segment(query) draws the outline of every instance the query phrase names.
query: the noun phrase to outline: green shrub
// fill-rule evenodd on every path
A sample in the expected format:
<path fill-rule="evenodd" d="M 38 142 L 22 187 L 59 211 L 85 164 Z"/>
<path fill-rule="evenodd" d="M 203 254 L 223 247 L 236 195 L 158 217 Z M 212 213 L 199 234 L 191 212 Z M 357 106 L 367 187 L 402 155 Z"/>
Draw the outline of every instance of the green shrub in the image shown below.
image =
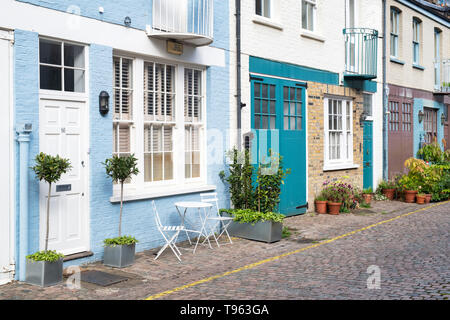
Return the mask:
<path fill-rule="evenodd" d="M 373 190 L 372 187 L 368 187 L 370 188 L 363 189 L 362 193 L 365 194 L 373 194 Z"/>
<path fill-rule="evenodd" d="M 270 212 L 262 213 L 264 212 L 254 211 L 250 209 L 222 209 L 221 212 L 223 213 L 227 213 L 234 217 L 234 221 L 241 223 L 250 223 L 253 225 L 258 222 L 270 221 L 282 223 L 285 217 L 284 215 L 278 213 Z"/>
<path fill-rule="evenodd" d="M 123 245 L 132 245 L 138 243 L 138 240 L 131 236 L 122 236 L 120 237 L 119 237 L 107 239 L 104 240 L 104 245 L 113 247 Z"/>
<path fill-rule="evenodd" d="M 425 161 L 435 163 L 442 163 L 444 160 L 444 153 L 441 148 L 437 141 L 435 141 L 431 143 L 424 146 L 418 151 L 417 156 Z"/>
<path fill-rule="evenodd" d="M 58 253 L 55 251 L 45 250 L 47 251 L 42 251 L 29 255 L 26 256 L 27 259 L 33 261 L 38 261 L 55 262 L 59 260 L 60 259 L 64 258 L 63 254 Z"/>

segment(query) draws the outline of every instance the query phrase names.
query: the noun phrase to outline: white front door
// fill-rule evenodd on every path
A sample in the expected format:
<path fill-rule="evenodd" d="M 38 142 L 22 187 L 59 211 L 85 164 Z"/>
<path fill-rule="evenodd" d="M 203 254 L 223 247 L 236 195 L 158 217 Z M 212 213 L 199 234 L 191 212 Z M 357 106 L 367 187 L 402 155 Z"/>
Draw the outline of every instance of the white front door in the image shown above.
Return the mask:
<path fill-rule="evenodd" d="M 87 182 L 89 174 L 88 163 L 87 132 L 88 128 L 86 119 L 87 109 L 87 103 L 79 101 L 65 101 L 54 99 L 44 99 L 40 99 L 40 151 L 45 153 L 70 159 L 72 169 L 66 174 L 62 176 L 60 181 L 52 185 L 50 207 L 49 249 L 57 251 L 66 255 L 77 253 L 89 250 L 89 214 Z M 48 183 L 40 182 L 40 246 L 43 250 L 45 243 L 46 213 L 48 190 Z"/>
<path fill-rule="evenodd" d="M 5 283 L 11 280 L 13 275 L 13 261 L 12 236 L 14 235 L 13 228 L 12 202 L 11 201 L 13 189 L 12 186 L 12 165 L 11 157 L 13 153 L 12 143 L 11 110 L 11 86 L 11 67 L 10 63 L 11 59 L 11 44 L 8 32 L 0 30 L 0 149 L 4 155 L 0 159 L 0 166 L 3 170 L 0 170 L 0 203 L 2 207 L 0 211 L 0 285 Z"/>

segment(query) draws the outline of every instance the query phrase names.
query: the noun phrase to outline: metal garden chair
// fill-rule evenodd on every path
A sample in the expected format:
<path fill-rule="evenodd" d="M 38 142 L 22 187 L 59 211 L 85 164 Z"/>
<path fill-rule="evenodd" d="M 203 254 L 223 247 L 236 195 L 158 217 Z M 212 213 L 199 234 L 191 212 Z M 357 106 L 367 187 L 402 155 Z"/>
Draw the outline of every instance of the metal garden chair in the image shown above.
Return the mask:
<path fill-rule="evenodd" d="M 167 247 L 170 247 L 173 252 L 180 262 L 181 262 L 180 256 L 182 255 L 180 251 L 177 247 L 175 242 L 178 237 L 179 233 L 186 230 L 184 226 L 166 226 L 162 225 L 160 217 L 155 204 L 155 202 L 153 199 L 152 204 L 153 210 L 157 227 L 157 228 L 163 237 L 166 243 L 159 251 L 156 256 L 154 260 L 158 259 L 158 258 Z M 171 232 L 175 233 L 170 237 L 169 233 L 173 233 Z"/>
<path fill-rule="evenodd" d="M 232 222 L 234 218 L 230 217 L 225 217 L 221 216 L 219 210 L 217 193 L 204 193 L 200 195 L 202 202 L 210 203 L 215 206 L 216 213 L 214 214 L 211 213 L 207 218 L 207 220 L 211 220 L 214 222 L 211 230 L 211 234 L 214 238 L 219 248 L 220 246 L 218 241 L 221 236 L 225 233 L 228 237 L 229 243 L 233 243 L 227 229 Z M 220 226 L 220 233 L 216 238 L 215 231 Z M 204 242 L 207 240 L 205 238 Z"/>

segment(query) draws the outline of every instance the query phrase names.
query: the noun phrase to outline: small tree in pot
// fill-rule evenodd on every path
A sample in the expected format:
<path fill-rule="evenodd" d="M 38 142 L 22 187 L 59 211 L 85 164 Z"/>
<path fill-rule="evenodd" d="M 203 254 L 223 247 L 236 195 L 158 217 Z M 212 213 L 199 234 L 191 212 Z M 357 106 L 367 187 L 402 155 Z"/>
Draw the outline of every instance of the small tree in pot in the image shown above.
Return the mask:
<path fill-rule="evenodd" d="M 123 197 L 124 183 L 134 175 L 138 175 L 139 171 L 137 167 L 137 160 L 133 155 L 122 157 L 115 156 L 112 158 L 106 159 L 103 164 L 106 170 L 106 174 L 111 178 L 114 183 L 119 183 L 121 188 L 120 210 L 119 223 L 118 237 L 104 240 L 105 247 L 104 258 L 104 264 L 113 267 L 123 268 L 134 263 L 135 253 L 135 245 L 138 241 L 134 237 L 128 236 L 122 236 Z"/>
<path fill-rule="evenodd" d="M 48 193 L 47 202 L 46 221 L 45 244 L 44 251 L 38 252 L 27 256 L 26 269 L 26 282 L 33 284 L 39 285 L 44 287 L 54 285 L 62 282 L 63 264 L 63 255 L 54 251 L 48 251 L 50 204 L 52 184 L 60 180 L 61 176 L 66 173 L 71 169 L 71 165 L 69 159 L 60 158 L 59 155 L 53 156 L 44 153 L 40 153 L 35 158 L 36 164 L 32 169 L 35 173 L 39 181 L 44 181 L 48 183 Z"/>

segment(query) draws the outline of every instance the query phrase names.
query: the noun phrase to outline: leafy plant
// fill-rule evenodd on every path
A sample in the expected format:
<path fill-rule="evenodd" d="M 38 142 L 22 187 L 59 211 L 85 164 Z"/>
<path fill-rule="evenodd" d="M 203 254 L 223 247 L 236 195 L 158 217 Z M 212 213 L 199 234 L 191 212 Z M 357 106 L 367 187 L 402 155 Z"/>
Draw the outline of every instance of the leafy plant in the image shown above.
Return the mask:
<path fill-rule="evenodd" d="M 284 226 L 282 230 L 282 238 L 289 238 L 292 234 L 292 233 L 289 229 L 288 227 Z"/>
<path fill-rule="evenodd" d="M 270 212 L 264 212 L 254 211 L 250 209 L 222 209 L 221 212 L 230 214 L 234 219 L 234 221 L 241 223 L 250 223 L 253 225 L 258 222 L 270 221 L 282 223 L 285 217 L 284 215 L 278 213 Z"/>
<path fill-rule="evenodd" d="M 36 165 L 31 168 L 35 173 L 39 181 L 45 180 L 48 184 L 47 210 L 46 215 L 46 226 L 45 247 L 44 252 L 48 252 L 49 226 L 50 205 L 51 193 L 51 188 L 52 184 L 60 180 L 61 176 L 69 171 L 72 167 L 69 160 L 59 157 L 59 155 L 53 156 L 46 154 L 41 152 L 41 153 L 37 155 L 35 159 Z"/>
<path fill-rule="evenodd" d="M 389 189 L 395 189 L 396 187 L 396 183 L 394 181 L 390 180 L 383 180 L 379 183 L 378 187 L 380 190 Z"/>
<path fill-rule="evenodd" d="M 103 164 L 106 170 L 106 174 L 111 178 L 114 183 L 120 183 L 121 189 L 120 209 L 119 228 L 119 237 L 121 237 L 122 225 L 123 201 L 123 196 L 124 184 L 126 180 L 130 179 L 134 175 L 138 175 L 139 171 L 137 167 L 137 160 L 133 155 L 122 157 L 115 156 L 112 158 L 106 159 Z"/>
<path fill-rule="evenodd" d="M 280 201 L 281 185 L 284 184 L 284 178 L 290 173 L 290 169 L 284 170 L 282 163 L 282 157 L 278 155 L 273 155 L 270 151 L 270 162 L 266 164 L 260 164 L 257 171 L 254 201 L 253 209 L 256 211 L 267 212 L 271 212 L 276 210 Z"/>
<path fill-rule="evenodd" d="M 55 252 L 57 251 L 46 250 L 44 251 L 36 252 L 36 253 L 29 255 L 26 256 L 27 259 L 33 261 L 38 261 L 55 262 L 65 257 L 63 256 L 65 255 Z"/>
<path fill-rule="evenodd" d="M 318 195 L 315 199 L 315 201 L 327 201 L 327 197 L 322 193 Z"/>
<path fill-rule="evenodd" d="M 333 181 L 325 181 L 323 185 L 325 187 L 322 191 L 323 195 L 328 199 L 326 200 L 337 203 L 342 203 L 341 210 L 343 213 L 347 209 L 356 207 L 357 202 L 355 198 L 360 192 L 356 187 L 355 189 L 351 183 L 345 182 L 345 177 L 344 179 Z"/>
<path fill-rule="evenodd" d="M 435 163 L 440 163 L 444 161 L 444 154 L 440 146 L 437 141 L 435 141 L 431 143 L 424 146 L 418 151 L 417 156 L 421 158 L 425 161 Z"/>
<path fill-rule="evenodd" d="M 373 190 L 372 187 L 368 187 L 370 188 L 363 189 L 362 193 L 365 194 L 373 194 Z"/>
<path fill-rule="evenodd" d="M 362 202 L 358 205 L 362 208 L 371 208 L 371 205 L 364 202 Z"/>
<path fill-rule="evenodd" d="M 228 178 L 223 171 L 218 175 L 225 181 L 229 184 L 229 189 L 232 205 L 237 209 L 248 209 L 253 207 L 254 196 L 253 187 L 253 167 L 250 162 L 250 154 L 248 150 L 241 152 L 235 148 L 227 153 L 227 157 L 231 160 L 231 164 L 229 166 L 229 174 Z"/>
<path fill-rule="evenodd" d="M 107 239 L 104 240 L 104 245 L 113 247 L 123 245 L 132 245 L 138 243 L 138 240 L 131 236 L 121 236 L 119 237 Z"/>
<path fill-rule="evenodd" d="M 389 200 L 386 196 L 380 193 L 375 193 L 374 196 L 374 200 L 377 201 L 385 201 Z"/>

